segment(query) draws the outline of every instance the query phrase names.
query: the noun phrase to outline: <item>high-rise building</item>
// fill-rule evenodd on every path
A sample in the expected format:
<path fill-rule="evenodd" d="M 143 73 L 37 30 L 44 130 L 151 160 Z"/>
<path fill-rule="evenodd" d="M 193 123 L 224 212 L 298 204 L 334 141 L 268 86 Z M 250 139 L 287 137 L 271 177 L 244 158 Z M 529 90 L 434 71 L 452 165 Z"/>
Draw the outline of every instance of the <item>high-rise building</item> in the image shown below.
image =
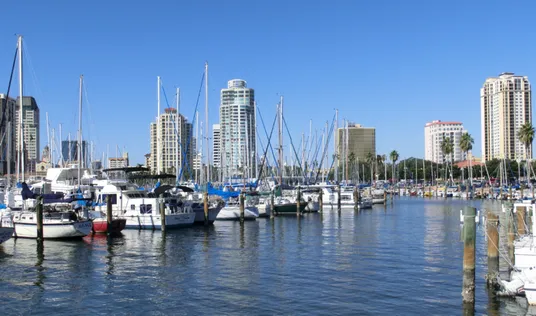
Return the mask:
<path fill-rule="evenodd" d="M 337 151 L 339 157 L 339 161 L 345 161 L 346 154 L 349 156 L 353 153 L 356 159 L 362 162 L 366 160 L 369 153 L 376 157 L 375 136 L 375 128 L 367 128 L 359 124 L 349 123 L 347 130 L 346 127 L 338 128 L 335 139 Z"/>
<path fill-rule="evenodd" d="M 192 130 L 191 125 L 182 114 L 178 114 L 178 120 L 176 108 L 166 108 L 164 113 L 160 114 L 159 118 L 156 122 L 152 122 L 150 126 L 150 169 L 154 174 L 169 173 L 174 174 L 177 172 L 176 167 L 178 162 L 179 167 L 188 170 L 191 165 L 191 149 L 191 145 L 187 143 L 191 142 L 192 136 L 191 134 Z M 160 154 L 158 153 L 157 138 L 157 123 L 160 130 L 161 140 Z"/>
<path fill-rule="evenodd" d="M 35 172 L 35 165 L 40 159 L 40 121 L 39 108 L 34 98 L 30 96 L 25 96 L 22 98 L 23 122 L 23 138 L 25 158 L 26 172 Z M 19 123 L 19 102 L 20 96 L 17 99 L 17 105 L 15 108 L 15 122 Z M 17 127 L 15 131 L 16 146 L 20 149 L 19 130 Z"/>
<path fill-rule="evenodd" d="M 256 167 L 256 155 L 255 102 L 254 89 L 248 88 L 246 81 L 239 79 L 228 80 L 228 87 L 221 90 L 220 118 L 221 156 L 221 165 L 224 177 L 247 174 L 245 175 L 252 176 Z"/>
<path fill-rule="evenodd" d="M 527 159 L 524 146 L 518 139 L 518 133 L 522 125 L 527 122 L 532 122 L 532 111 L 531 86 L 527 76 L 517 76 L 512 73 L 505 72 L 496 77 L 486 79 L 485 83 L 481 89 L 481 118 L 482 158 L 483 162 L 496 158 L 517 159 Z M 532 148 L 528 156 L 532 157 Z"/>
<path fill-rule="evenodd" d="M 441 149 L 441 145 L 444 139 L 449 138 L 452 140 L 453 146 L 453 150 L 452 157 L 453 161 L 461 161 L 466 159 L 465 154 L 460 148 L 459 143 L 462 135 L 466 132 L 463 127 L 462 123 L 458 122 L 443 122 L 439 120 L 434 120 L 434 121 L 427 123 L 424 128 L 425 148 L 425 160 L 432 161 L 436 163 L 443 163 L 449 160 L 449 157 L 445 157 Z"/>
<path fill-rule="evenodd" d="M 9 155 L 10 169 L 11 173 L 15 173 L 16 161 L 17 157 L 16 155 L 17 151 L 16 132 L 15 109 L 17 106 L 16 100 L 12 98 L 7 98 L 4 94 L 0 94 L 0 134 L 4 136 L 4 141 L 0 145 L 0 149 L 1 153 L 0 158 L 0 174 L 6 174 L 8 170 L 8 157 Z M 8 147 L 10 153 L 8 154 Z"/>
<path fill-rule="evenodd" d="M 63 140 L 61 145 L 62 151 L 62 161 L 66 164 L 72 164 L 77 163 L 81 160 L 78 157 L 78 140 Z M 86 141 L 82 140 L 81 147 L 82 163 L 82 167 L 86 167 L 90 165 L 88 165 L 88 145 Z"/>
<path fill-rule="evenodd" d="M 214 167 L 219 168 L 221 167 L 221 133 L 220 124 L 213 124 L 213 163 Z"/>

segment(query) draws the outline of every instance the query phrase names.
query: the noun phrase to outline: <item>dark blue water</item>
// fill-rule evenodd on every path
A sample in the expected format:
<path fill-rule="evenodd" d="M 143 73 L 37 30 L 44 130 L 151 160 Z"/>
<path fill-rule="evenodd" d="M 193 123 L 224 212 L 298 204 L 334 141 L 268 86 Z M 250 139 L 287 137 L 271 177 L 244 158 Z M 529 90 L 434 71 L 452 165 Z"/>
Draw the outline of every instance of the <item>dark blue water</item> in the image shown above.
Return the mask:
<path fill-rule="evenodd" d="M 35 240 L 11 240 L 0 246 L 0 307 L 2 315 L 21 314 L 65 315 L 82 314 L 110 314 L 125 315 L 140 314 L 175 315 L 276 314 L 337 315 L 342 314 L 455 315 L 464 313 L 461 297 L 463 245 L 460 241 L 459 208 L 468 204 L 481 208 L 479 202 L 409 199 L 396 200 L 394 207 L 375 206 L 372 210 L 357 212 L 347 210 L 305 215 L 299 219 L 289 216 L 247 222 L 242 226 L 237 222 L 217 222 L 210 228 L 201 227 L 167 232 L 163 239 L 161 231 L 125 231 L 123 236 L 109 240 L 105 236 L 87 237 L 80 241 L 45 241 L 43 250 L 39 248 Z M 477 231 L 477 284 L 475 314 L 518 315 L 527 313 L 526 301 L 495 298 L 487 292 L 484 279 L 487 264 L 484 230 L 482 225 Z M 487 209 L 499 208 L 499 204 L 488 204 Z"/>

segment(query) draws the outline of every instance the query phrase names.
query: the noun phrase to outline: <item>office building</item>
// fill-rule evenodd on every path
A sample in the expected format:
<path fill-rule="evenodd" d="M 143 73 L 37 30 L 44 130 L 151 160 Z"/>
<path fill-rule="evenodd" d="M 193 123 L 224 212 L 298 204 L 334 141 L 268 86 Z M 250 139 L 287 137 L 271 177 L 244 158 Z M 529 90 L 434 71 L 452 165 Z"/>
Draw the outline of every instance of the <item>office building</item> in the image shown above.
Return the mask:
<path fill-rule="evenodd" d="M 439 120 L 435 120 L 425 124 L 424 130 L 425 146 L 425 160 L 432 161 L 436 163 L 442 163 L 449 161 L 450 157 L 445 157 L 441 149 L 441 145 L 444 139 L 449 138 L 452 140 L 453 145 L 452 162 L 461 161 L 466 159 L 465 153 L 461 150 L 459 143 L 462 135 L 466 132 L 463 127 L 462 123 L 458 122 L 443 122 Z"/>
<path fill-rule="evenodd" d="M 524 145 L 518 139 L 518 133 L 522 125 L 527 122 L 532 122 L 532 109 L 531 86 L 527 76 L 517 76 L 512 73 L 505 72 L 496 77 L 486 79 L 485 83 L 481 89 L 481 126 L 482 158 L 483 162 L 496 158 L 517 159 L 526 159 L 527 157 Z M 528 157 L 532 157 L 532 149 L 530 149 Z"/>
<path fill-rule="evenodd" d="M 78 157 L 78 140 L 63 140 L 61 145 L 62 149 L 62 160 L 65 165 L 72 164 L 78 164 L 80 160 Z M 86 141 L 82 140 L 81 144 L 81 151 L 82 159 L 81 158 L 82 165 L 80 165 L 84 168 L 88 166 L 88 145 Z"/>
<path fill-rule="evenodd" d="M 7 97 L 3 94 L 0 94 L 0 121 L 2 116 L 4 117 L 0 124 L 0 134 L 5 136 L 3 141 L 0 146 L 1 153 L 0 158 L 0 174 L 7 174 L 8 170 L 8 160 L 9 158 L 10 170 L 11 173 L 15 173 L 17 155 L 16 128 L 17 125 L 15 119 L 15 109 L 17 106 L 17 100 Z M 9 148 L 9 154 L 7 153 Z"/>
<path fill-rule="evenodd" d="M 221 90 L 220 119 L 220 160 L 224 178 L 239 175 L 245 175 L 250 177 L 254 174 L 256 166 L 256 143 L 255 100 L 254 89 L 247 87 L 246 81 L 239 79 L 229 80 L 227 88 Z"/>
<path fill-rule="evenodd" d="M 338 128 L 335 137 L 336 146 L 339 157 L 339 161 L 345 161 L 346 154 L 349 156 L 353 153 L 356 159 L 357 159 L 361 162 L 365 162 L 369 153 L 376 157 L 376 149 L 375 128 L 363 127 L 362 125 L 353 123 L 348 123 L 348 128 L 344 127 Z"/>
<path fill-rule="evenodd" d="M 23 139 L 24 145 L 26 172 L 35 172 L 35 164 L 40 161 L 40 119 L 39 108 L 34 98 L 30 96 L 25 96 L 22 98 L 23 122 Z M 19 102 L 20 96 L 17 99 L 17 105 L 15 108 L 15 121 L 19 123 Z M 20 148 L 19 141 L 19 130 L 17 127 L 15 131 L 17 148 Z"/>

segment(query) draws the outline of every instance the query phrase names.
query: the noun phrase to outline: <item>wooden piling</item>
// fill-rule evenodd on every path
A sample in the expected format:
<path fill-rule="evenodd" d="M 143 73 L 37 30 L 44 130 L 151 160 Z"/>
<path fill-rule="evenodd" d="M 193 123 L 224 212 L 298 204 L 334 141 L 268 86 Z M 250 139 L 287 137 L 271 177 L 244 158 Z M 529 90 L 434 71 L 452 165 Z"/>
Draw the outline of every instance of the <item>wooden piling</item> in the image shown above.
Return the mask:
<path fill-rule="evenodd" d="M 513 209 L 509 207 L 509 204 L 506 204 L 507 209 L 506 212 L 507 237 L 507 241 L 508 257 L 513 266 L 514 264 L 515 266 L 515 256 L 514 249 L 515 251 L 514 245 L 515 237 L 514 222 Z"/>
<path fill-rule="evenodd" d="M 353 194 L 354 206 L 354 210 L 358 210 L 359 209 L 358 205 L 359 207 L 359 200 L 358 191 L 357 187 L 355 188 L 354 189 Z"/>
<path fill-rule="evenodd" d="M 476 225 L 475 220 L 476 212 L 476 208 L 472 207 L 464 207 L 464 216 L 463 231 L 464 245 L 463 268 L 463 284 L 462 295 L 464 303 L 473 303 L 475 299 L 475 254 L 476 232 Z"/>
<path fill-rule="evenodd" d="M 387 198 L 387 193 L 384 189 L 384 197 L 383 195 L 384 200 L 384 204 L 386 204 Z"/>
<path fill-rule="evenodd" d="M 208 196 L 208 192 L 204 192 L 203 194 L 204 210 L 204 225 L 207 226 L 208 226 L 209 222 L 209 209 Z"/>
<path fill-rule="evenodd" d="M 296 214 L 298 216 L 300 215 L 301 201 L 301 190 L 299 185 L 297 188 L 297 193 Z"/>
<path fill-rule="evenodd" d="M 107 234 L 111 234 L 112 230 L 112 202 L 111 197 L 112 196 L 108 195 L 106 197 L 106 209 L 107 227 Z"/>
<path fill-rule="evenodd" d="M 43 197 L 38 195 L 36 209 L 37 230 L 37 240 L 42 241 L 43 239 Z"/>
<path fill-rule="evenodd" d="M 164 195 L 162 194 L 160 194 L 159 203 L 160 212 L 161 224 L 161 228 L 162 232 L 165 232 L 166 230 L 166 221 L 165 210 Z"/>
<path fill-rule="evenodd" d="M 337 206 L 339 211 L 341 210 L 341 186 L 339 183 L 338 188 Z"/>
<path fill-rule="evenodd" d="M 239 196 L 239 200 L 240 216 L 240 222 L 243 223 L 244 221 L 245 206 L 244 205 L 244 194 L 242 191 Z"/>
<path fill-rule="evenodd" d="M 466 199 L 469 199 L 470 197 L 469 192 L 470 184 L 468 181 L 468 184 L 466 186 Z"/>
<path fill-rule="evenodd" d="M 270 218 L 273 219 L 275 215 L 274 199 L 275 193 L 272 189 L 271 197 L 271 201 Z"/>
<path fill-rule="evenodd" d="M 322 214 L 323 211 L 323 191 L 321 188 L 320 190 L 318 199 L 319 203 L 319 209 Z"/>
<path fill-rule="evenodd" d="M 525 224 L 525 207 L 523 206 L 518 206 L 516 209 L 517 229 L 517 234 L 520 236 L 525 234 L 526 233 Z"/>
<path fill-rule="evenodd" d="M 498 221 L 499 223 L 498 215 L 488 212 L 487 217 L 487 230 L 488 242 L 487 249 L 488 265 L 488 269 L 487 282 L 488 286 L 492 286 L 494 280 L 495 280 L 499 270 L 499 232 Z"/>

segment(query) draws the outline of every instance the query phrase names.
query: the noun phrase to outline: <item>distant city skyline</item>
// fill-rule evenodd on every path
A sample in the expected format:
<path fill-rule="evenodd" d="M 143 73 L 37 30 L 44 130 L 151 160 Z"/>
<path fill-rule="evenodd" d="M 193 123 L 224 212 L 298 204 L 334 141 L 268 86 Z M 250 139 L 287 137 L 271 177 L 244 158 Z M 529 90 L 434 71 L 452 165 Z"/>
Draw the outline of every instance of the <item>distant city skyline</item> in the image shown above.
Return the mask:
<path fill-rule="evenodd" d="M 179 3 L 165 0 L 158 5 L 133 6 L 126 11 L 123 4 L 96 0 L 88 4 L 65 2 L 29 2 L 23 1 L 7 1 L 4 27 L 0 29 L 0 93 L 7 93 L 17 34 L 23 34 L 25 46 L 24 94 L 34 96 L 39 105 L 42 118 L 49 113 L 49 126 L 55 130 L 57 140 L 61 123 L 63 134 L 77 135 L 78 76 L 84 74 L 83 138 L 95 143 L 95 155 L 100 157 L 107 147 L 119 146 L 129 152 L 132 164 L 144 163 L 144 154 L 150 151 L 147 129 L 156 108 L 154 78 L 161 75 L 167 98 L 162 95 L 162 106 L 167 107 L 172 101 L 175 87 L 181 87 L 181 114 L 193 120 L 205 61 L 210 62 L 209 89 L 209 120 L 203 126 L 211 126 L 219 121 L 219 90 L 231 78 L 245 78 L 256 91 L 257 106 L 269 130 L 280 94 L 285 96 L 285 114 L 294 142 L 309 131 L 309 120 L 313 121 L 313 130 L 323 131 L 326 121 L 331 122 L 336 107 L 341 118 L 376 127 L 377 153 L 385 155 L 396 148 L 402 159 L 413 156 L 422 158 L 423 124 L 438 118 L 444 121 L 462 121 L 475 140 L 474 155 L 481 156 L 480 99 L 479 91 L 485 79 L 503 72 L 512 72 L 533 78 L 536 74 L 536 65 L 532 64 L 534 43 L 526 41 L 525 35 L 536 31 L 531 15 L 536 3 L 522 0 L 518 6 L 509 6 L 504 3 L 479 1 L 424 2 L 420 1 L 390 1 L 387 8 L 383 1 L 359 2 L 311 3 L 276 1 L 243 5 L 240 1 L 232 3 L 203 2 Z M 222 26 L 231 21 L 241 21 L 240 37 L 245 40 L 230 40 L 231 30 Z M 516 23 L 503 24 L 491 34 L 481 30 L 491 20 L 512 20 Z M 513 43 L 523 43 L 523 49 L 505 47 L 497 38 L 506 38 Z M 9 96 L 18 97 L 17 77 L 15 73 Z M 46 128 L 41 128 L 41 150 L 46 143 Z M 259 136 L 266 143 L 265 132 L 259 117 Z M 203 96 L 197 111 L 204 120 Z M 334 138 L 332 134 L 329 149 L 332 154 Z M 144 23 L 139 23 L 139 16 L 144 16 Z M 291 142 L 285 134 L 285 145 Z"/>

